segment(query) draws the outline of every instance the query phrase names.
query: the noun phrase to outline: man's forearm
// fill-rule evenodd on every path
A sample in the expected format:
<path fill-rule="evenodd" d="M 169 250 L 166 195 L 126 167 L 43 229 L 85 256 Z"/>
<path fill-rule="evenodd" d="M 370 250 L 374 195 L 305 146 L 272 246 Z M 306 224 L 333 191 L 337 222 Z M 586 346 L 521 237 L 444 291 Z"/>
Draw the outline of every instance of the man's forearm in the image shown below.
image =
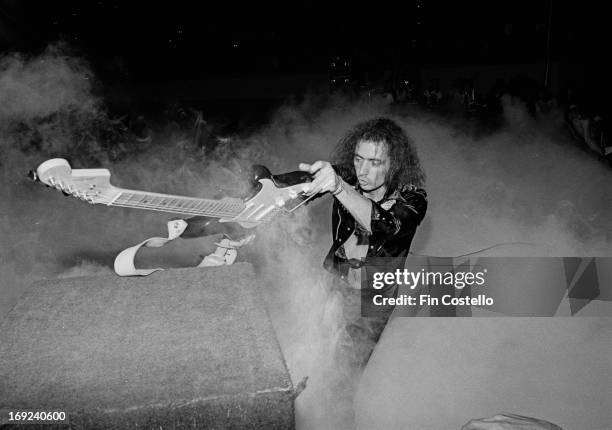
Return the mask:
<path fill-rule="evenodd" d="M 334 197 L 338 199 L 341 204 L 346 208 L 360 225 L 369 232 L 371 232 L 371 222 L 372 204 L 371 200 L 365 197 L 358 192 L 356 190 L 341 179 L 341 190 L 335 193 Z"/>

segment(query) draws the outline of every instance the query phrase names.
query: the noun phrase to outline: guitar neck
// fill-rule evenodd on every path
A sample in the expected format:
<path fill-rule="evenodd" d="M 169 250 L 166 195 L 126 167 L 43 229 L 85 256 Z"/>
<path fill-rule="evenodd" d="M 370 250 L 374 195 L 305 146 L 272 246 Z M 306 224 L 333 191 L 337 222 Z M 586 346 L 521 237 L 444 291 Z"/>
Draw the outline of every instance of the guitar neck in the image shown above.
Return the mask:
<path fill-rule="evenodd" d="M 133 190 L 117 188 L 118 193 L 107 205 L 113 206 L 126 207 L 196 216 L 203 216 L 219 218 L 231 218 L 237 216 L 245 207 L 244 203 L 239 199 L 228 199 L 218 200 L 193 198 L 175 195 L 145 192 Z"/>

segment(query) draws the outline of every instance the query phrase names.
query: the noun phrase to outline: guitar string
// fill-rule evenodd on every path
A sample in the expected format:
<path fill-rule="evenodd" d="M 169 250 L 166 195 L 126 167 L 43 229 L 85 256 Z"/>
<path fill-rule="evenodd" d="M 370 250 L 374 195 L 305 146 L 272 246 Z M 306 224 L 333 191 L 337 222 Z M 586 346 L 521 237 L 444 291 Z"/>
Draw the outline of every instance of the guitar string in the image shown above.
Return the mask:
<path fill-rule="evenodd" d="M 184 206 L 180 206 L 165 204 L 151 204 L 139 203 L 117 202 L 113 202 L 111 205 L 148 209 L 153 209 L 170 212 L 179 212 L 193 214 L 211 214 L 234 215 L 240 212 L 239 210 L 233 211 L 229 209 L 225 208 L 214 209 L 210 207 L 204 207 L 200 208 Z"/>
<path fill-rule="evenodd" d="M 164 212 L 179 213 L 194 215 L 198 215 L 218 217 L 235 217 L 244 210 L 244 207 L 240 208 L 236 206 L 235 207 L 234 211 L 230 212 L 227 210 L 221 210 L 217 209 L 213 210 L 210 208 L 200 208 L 196 209 L 195 207 L 190 208 L 186 207 L 172 207 L 165 205 L 158 205 L 139 203 L 126 203 L 130 200 L 129 198 L 124 202 L 114 201 L 110 206 L 119 206 L 133 208 L 150 209 Z M 275 213 L 279 212 L 279 209 L 274 209 L 269 213 Z M 254 221 L 244 218 L 240 218 L 240 220 L 247 221 Z M 269 218 L 267 213 L 262 219 Z M 225 205 L 225 209 L 229 208 Z"/>
<path fill-rule="evenodd" d="M 158 196 L 145 193 L 120 191 L 118 196 L 110 202 L 106 203 L 107 205 L 131 208 L 147 209 L 162 212 L 178 213 L 190 215 L 199 215 L 217 217 L 234 217 L 233 219 L 237 221 L 253 222 L 253 219 L 235 218 L 237 214 L 241 212 L 245 209 L 244 204 L 240 206 L 232 202 L 222 202 L 205 199 L 197 199 L 179 196 Z M 280 209 L 275 208 L 265 215 L 258 222 L 266 221 L 278 213 Z M 287 212 L 291 213 L 311 198 L 308 198 Z M 185 208 L 175 204 L 169 204 L 175 200 L 180 203 L 187 202 Z M 148 200 L 152 202 L 161 197 L 161 203 L 142 203 Z M 197 203 L 193 206 L 189 207 L 189 203 Z M 132 203 L 130 201 L 133 199 L 137 200 Z M 164 200 L 168 202 L 164 204 Z"/>
<path fill-rule="evenodd" d="M 218 209 L 222 208 L 230 210 L 241 210 L 239 206 L 235 203 L 229 202 L 223 202 L 207 199 L 200 199 L 175 196 L 177 197 L 171 196 L 166 197 L 158 196 L 153 196 L 145 194 L 129 193 L 122 192 L 116 200 L 126 199 L 123 203 L 139 205 L 140 204 L 163 207 L 179 207 L 181 205 L 171 204 L 174 200 L 185 202 L 189 205 L 191 203 L 197 203 L 189 209 L 193 209 L 203 204 L 206 207 Z M 143 198 L 135 202 L 131 203 L 130 201 L 133 197 L 139 195 L 143 195 Z M 151 202 L 158 198 L 161 198 L 163 202 L 164 199 L 169 202 L 165 204 L 162 202 L 155 204 Z M 147 198 L 151 198 L 149 202 L 146 201 Z M 216 204 L 220 207 L 215 208 Z"/>
<path fill-rule="evenodd" d="M 223 218 L 224 217 L 230 218 L 232 222 L 241 222 L 239 221 L 248 222 L 266 222 L 270 220 L 273 216 L 280 212 L 280 209 L 274 209 L 267 214 L 259 220 L 255 220 L 246 218 L 236 218 L 236 214 L 230 213 L 220 214 L 200 213 L 202 212 L 183 210 L 168 210 L 163 208 L 149 207 L 143 207 L 142 205 L 126 204 L 118 204 L 114 203 L 110 206 L 116 206 L 120 207 L 133 208 L 147 209 L 160 212 L 166 212 L 183 214 L 188 215 L 195 215 L 215 217 Z"/>
<path fill-rule="evenodd" d="M 224 203 L 205 200 L 207 199 L 193 199 L 174 197 L 162 197 L 165 199 L 180 200 L 191 202 L 199 202 L 195 206 L 189 207 L 189 203 L 184 207 L 178 206 L 175 204 L 164 204 L 142 203 L 147 196 L 139 201 L 131 203 L 129 202 L 136 193 L 126 193 L 122 192 L 122 194 L 126 194 L 126 196 L 120 195 L 111 205 L 128 205 L 125 207 L 140 207 L 148 209 L 156 209 L 161 210 L 166 209 L 171 212 L 181 211 L 184 213 L 194 214 L 206 211 L 208 215 L 210 212 L 223 214 L 223 216 L 237 215 L 233 211 L 239 212 L 244 209 L 239 207 L 233 203 Z M 203 203 L 204 203 L 204 207 L 196 208 Z M 215 205 L 220 205 L 216 209 Z M 153 197 L 151 200 L 155 199 L 157 197 Z"/>
<path fill-rule="evenodd" d="M 147 203 L 142 203 L 147 197 L 146 193 L 141 195 L 145 196 L 138 201 L 133 203 L 129 203 L 132 198 L 142 194 L 120 192 L 125 195 L 121 195 L 111 204 L 119 206 L 152 209 L 161 211 L 200 215 L 209 216 L 234 217 L 245 209 L 244 204 L 239 207 L 236 203 L 228 202 L 222 202 L 204 199 L 192 199 L 181 197 L 162 197 L 179 201 L 198 202 L 195 206 L 189 207 L 188 205 L 184 207 L 174 205 L 170 205 Z M 196 208 L 203 203 L 206 205 L 202 208 Z M 279 211 L 274 209 L 270 212 L 276 213 Z M 242 220 L 249 221 L 247 218 Z M 266 214 L 262 219 L 266 218 Z M 122 198 L 125 201 L 121 202 Z"/>
<path fill-rule="evenodd" d="M 177 208 L 165 206 L 161 206 L 140 204 L 120 203 L 115 202 L 110 204 L 112 206 L 116 206 L 132 208 L 136 208 L 147 209 L 157 211 L 175 213 L 179 213 L 191 215 L 212 216 L 229 217 L 236 216 L 238 213 L 224 211 L 214 212 L 212 211 L 188 209 L 184 208 Z"/>

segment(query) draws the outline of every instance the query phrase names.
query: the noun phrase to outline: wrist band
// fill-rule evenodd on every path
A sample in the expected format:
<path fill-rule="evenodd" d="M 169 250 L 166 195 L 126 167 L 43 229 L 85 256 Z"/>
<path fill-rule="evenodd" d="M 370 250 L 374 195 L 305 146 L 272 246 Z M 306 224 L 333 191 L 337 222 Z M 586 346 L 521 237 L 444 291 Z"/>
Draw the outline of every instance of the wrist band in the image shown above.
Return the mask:
<path fill-rule="evenodd" d="M 342 184 L 342 180 L 340 180 L 338 188 L 332 193 L 333 196 L 337 196 L 338 195 L 343 191 L 344 191 Z"/>

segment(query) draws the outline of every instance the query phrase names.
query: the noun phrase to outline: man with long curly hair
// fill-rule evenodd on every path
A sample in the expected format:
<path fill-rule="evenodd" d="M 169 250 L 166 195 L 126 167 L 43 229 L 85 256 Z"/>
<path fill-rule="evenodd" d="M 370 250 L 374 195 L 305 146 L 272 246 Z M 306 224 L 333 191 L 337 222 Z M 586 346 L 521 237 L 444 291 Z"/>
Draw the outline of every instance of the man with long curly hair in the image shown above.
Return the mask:
<path fill-rule="evenodd" d="M 391 285 L 379 290 L 371 289 L 373 271 L 392 272 L 404 266 L 417 227 L 423 219 L 427 208 L 427 195 L 423 188 L 424 176 L 413 143 L 399 125 L 387 118 L 377 118 L 359 123 L 340 140 L 334 153 L 334 165 L 326 161 L 317 161 L 312 164 L 300 163 L 300 169 L 315 175 L 307 194 L 313 196 L 328 193 L 334 196 L 332 220 L 333 243 L 323 265 L 338 276 L 335 286 L 342 296 L 344 327 L 337 359 L 341 366 L 348 366 L 349 376 L 342 375 L 336 389 L 348 389 L 351 396 L 336 397 L 335 410 L 337 414 L 350 413 L 350 417 L 339 416 L 343 428 L 351 428 L 352 413 L 339 407 L 339 402 L 352 400 L 352 394 L 359 375 L 365 366 L 393 310 L 392 306 L 371 306 L 373 296 L 396 297 L 398 285 Z M 496 430 L 507 429 L 562 430 L 548 421 L 512 414 L 499 414 L 492 417 L 472 420 L 463 426 L 462 430 Z M 364 283 L 360 277 L 365 274 Z"/>
<path fill-rule="evenodd" d="M 300 164 L 300 169 L 315 175 L 307 195 L 330 193 L 334 198 L 332 218 L 333 243 L 324 263 L 325 268 L 338 275 L 335 287 L 342 295 L 343 315 L 345 323 L 339 350 L 340 360 L 347 361 L 351 368 L 361 370 L 367 362 L 394 308 L 387 306 L 371 306 L 374 294 L 393 298 L 397 293 L 397 285 L 388 285 L 379 291 L 370 288 L 372 271 L 393 271 L 397 268 L 403 268 L 414 235 L 425 214 L 427 207 L 427 195 L 423 189 L 424 177 L 413 142 L 399 125 L 387 118 L 376 118 L 359 123 L 340 140 L 334 153 L 333 165 L 327 161 L 317 161 L 312 164 Z M 363 273 L 367 277 L 361 282 Z"/>

